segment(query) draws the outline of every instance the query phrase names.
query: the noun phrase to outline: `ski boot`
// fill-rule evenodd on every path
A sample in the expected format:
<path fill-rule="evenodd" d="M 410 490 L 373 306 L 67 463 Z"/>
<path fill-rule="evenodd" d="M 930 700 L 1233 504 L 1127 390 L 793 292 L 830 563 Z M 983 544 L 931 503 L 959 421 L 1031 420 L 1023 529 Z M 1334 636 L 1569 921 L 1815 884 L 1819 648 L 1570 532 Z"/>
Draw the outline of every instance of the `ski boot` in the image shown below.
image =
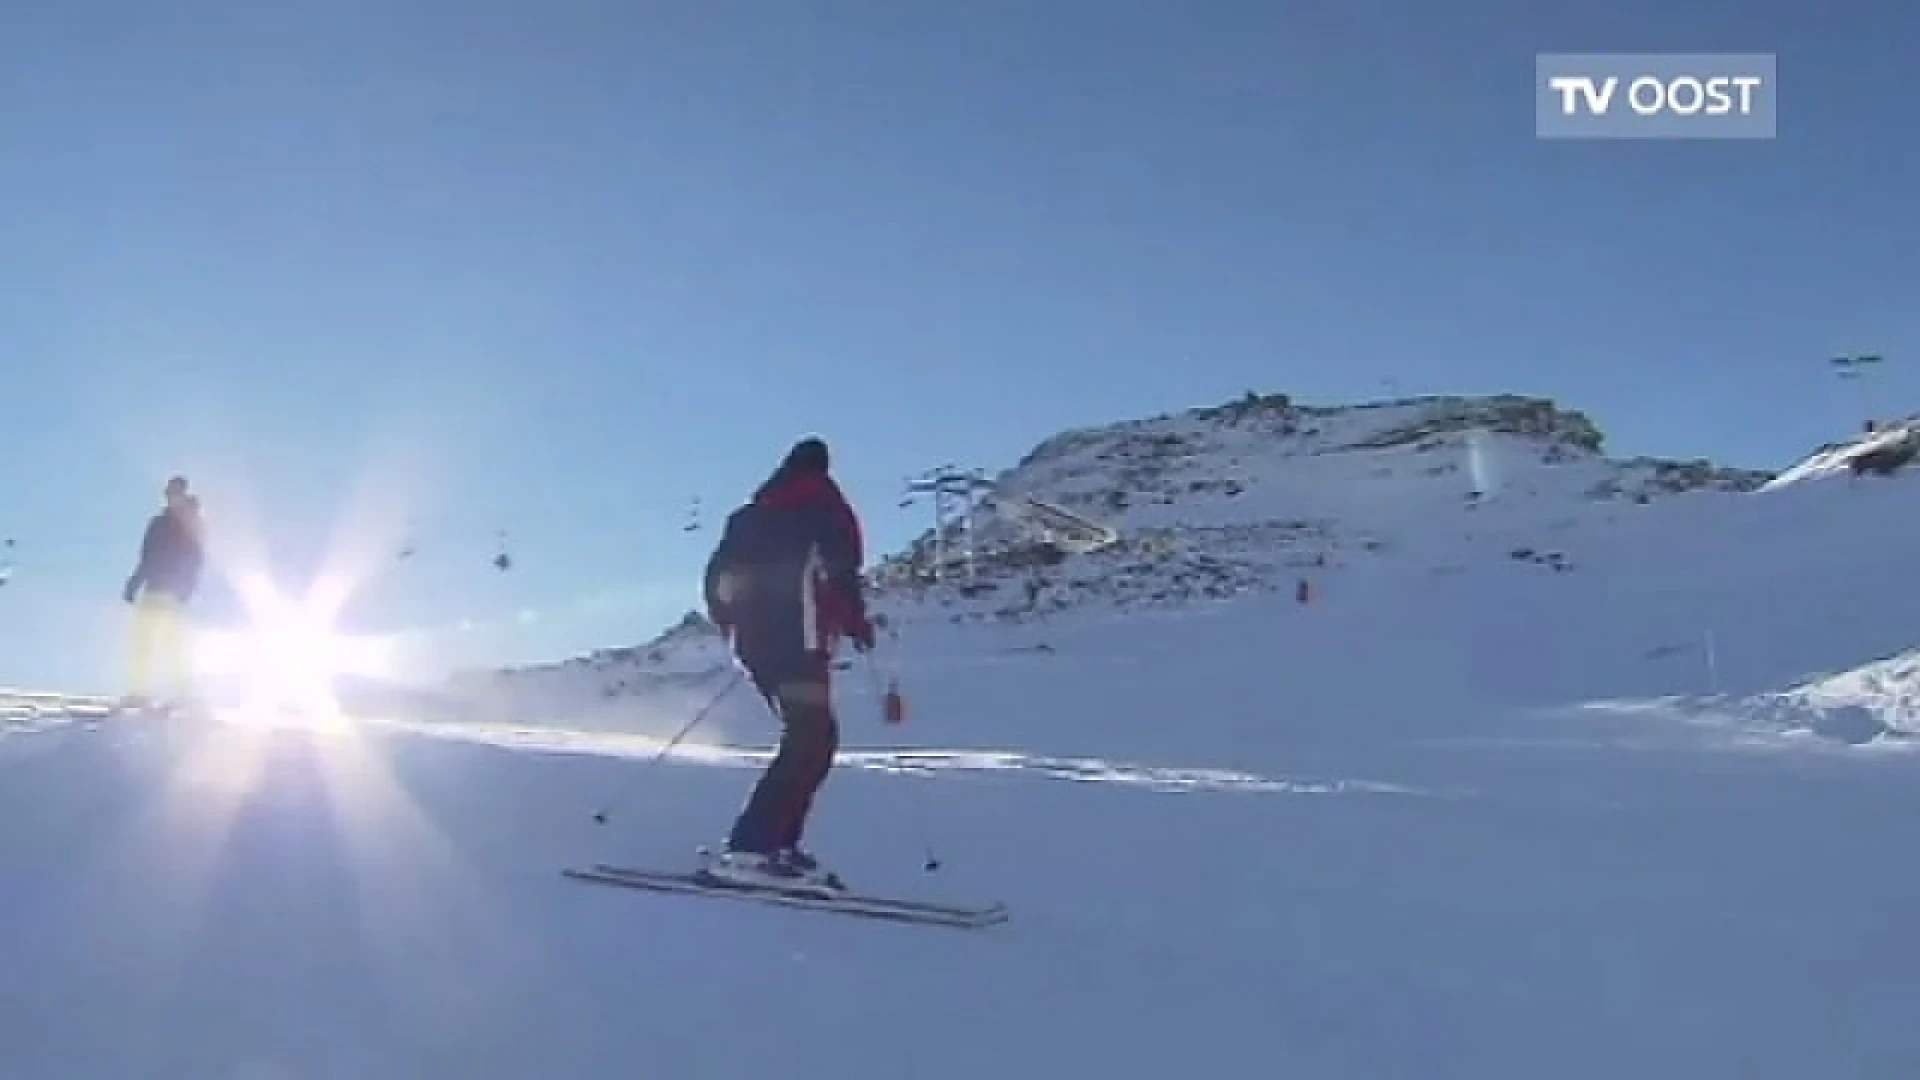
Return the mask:
<path fill-rule="evenodd" d="M 813 855 L 798 848 L 786 848 L 776 853 L 774 857 L 782 866 L 795 873 L 811 887 L 834 893 L 846 891 L 846 885 L 835 872 L 824 869 Z"/>
<path fill-rule="evenodd" d="M 705 852 L 704 864 L 697 874 L 716 884 L 733 887 L 762 889 L 819 896 L 831 896 L 845 890 L 837 876 L 820 868 L 817 860 L 803 852 L 781 851 L 770 854 L 750 851 L 725 849 L 717 853 Z"/>

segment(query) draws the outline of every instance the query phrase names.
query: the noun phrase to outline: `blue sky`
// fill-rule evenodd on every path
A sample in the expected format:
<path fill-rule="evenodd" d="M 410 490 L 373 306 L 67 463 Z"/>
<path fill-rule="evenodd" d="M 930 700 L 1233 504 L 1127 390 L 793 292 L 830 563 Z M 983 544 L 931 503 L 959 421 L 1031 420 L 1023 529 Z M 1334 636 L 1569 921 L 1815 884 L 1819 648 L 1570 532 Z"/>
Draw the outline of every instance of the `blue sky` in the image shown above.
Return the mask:
<path fill-rule="evenodd" d="M 823 433 L 880 549 L 894 548 L 925 521 L 895 506 L 903 477 L 948 460 L 998 469 L 1059 428 L 1215 402 L 1253 388 L 1326 403 L 1428 391 L 1545 393 L 1594 414 L 1616 450 L 1775 466 L 1860 422 L 1859 398 L 1822 367 L 1834 352 L 1882 350 L 1891 360 L 1875 391 L 1890 411 L 1920 408 L 1915 239 L 1920 237 L 1920 131 L 1910 113 L 1920 7 L 1887 1 L 1556 4 L 1485 0 L 774 2 L 392 0 L 291 4 L 75 2 L 0 7 L 0 374 L 16 427 L 0 466 L 0 528 L 15 541 L 16 578 L 0 592 L 0 684 L 115 689 L 125 627 L 117 593 L 167 474 L 191 475 L 224 558 L 265 562 L 292 589 L 331 551 L 370 575 L 350 614 L 357 625 L 426 628 L 445 663 L 533 659 L 640 640 L 692 604 L 711 533 L 682 531 L 695 497 L 711 522 L 760 479 L 794 437 Z M 1777 52 L 1780 138 L 1764 142 L 1542 142 L 1533 137 L 1533 62 L 1540 51 Z M 488 565 L 503 529 L 518 565 L 506 574 Z M 216 586 L 202 606 L 215 619 L 232 606 Z"/>

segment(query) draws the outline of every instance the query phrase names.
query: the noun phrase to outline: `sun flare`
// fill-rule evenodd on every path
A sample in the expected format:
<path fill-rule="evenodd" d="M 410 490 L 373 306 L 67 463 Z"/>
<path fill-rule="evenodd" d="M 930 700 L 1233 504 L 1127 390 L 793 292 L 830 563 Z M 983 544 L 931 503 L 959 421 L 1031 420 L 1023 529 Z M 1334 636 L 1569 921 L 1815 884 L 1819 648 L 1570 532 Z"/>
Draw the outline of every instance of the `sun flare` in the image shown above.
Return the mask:
<path fill-rule="evenodd" d="M 323 715 L 336 713 L 335 680 L 342 676 L 382 676 L 390 673 L 390 644 L 383 638 L 338 633 L 333 624 L 338 608 L 337 590 L 319 587 L 298 603 L 280 593 L 260 574 L 241 579 L 239 593 L 250 614 L 247 625 L 237 631 L 205 633 L 196 642 L 195 667 L 203 674 L 234 683 L 245 693 L 249 705 L 275 710 L 286 708 Z"/>

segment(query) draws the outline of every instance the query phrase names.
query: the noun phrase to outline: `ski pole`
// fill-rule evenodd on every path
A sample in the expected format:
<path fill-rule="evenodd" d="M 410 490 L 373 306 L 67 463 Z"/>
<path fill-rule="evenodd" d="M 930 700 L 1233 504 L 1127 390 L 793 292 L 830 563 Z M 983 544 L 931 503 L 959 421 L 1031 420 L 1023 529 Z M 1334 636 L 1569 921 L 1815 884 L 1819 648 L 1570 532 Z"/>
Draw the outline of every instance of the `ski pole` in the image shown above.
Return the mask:
<path fill-rule="evenodd" d="M 899 690 L 897 677 L 883 677 L 870 652 L 864 656 L 875 695 L 881 702 L 883 722 L 888 725 L 901 725 L 905 719 L 905 702 Z"/>
<path fill-rule="evenodd" d="M 897 677 L 889 676 L 884 678 L 870 652 L 865 655 L 867 669 L 876 695 L 882 699 L 882 717 L 884 722 L 890 725 L 898 725 L 904 721 L 905 709 L 903 699 L 899 691 Z M 924 870 L 929 873 L 937 871 L 942 863 L 933 850 L 926 825 L 926 817 L 923 803 L 916 815 L 921 845 L 925 852 Z"/>
<path fill-rule="evenodd" d="M 744 679 L 745 670 L 736 669 L 731 679 L 701 708 L 687 721 L 671 739 L 642 766 L 642 770 L 649 769 L 665 759 Z M 615 806 L 609 805 L 593 814 L 593 819 L 598 824 L 604 825 Z M 616 798 L 615 803 L 622 802 L 624 798 Z"/>

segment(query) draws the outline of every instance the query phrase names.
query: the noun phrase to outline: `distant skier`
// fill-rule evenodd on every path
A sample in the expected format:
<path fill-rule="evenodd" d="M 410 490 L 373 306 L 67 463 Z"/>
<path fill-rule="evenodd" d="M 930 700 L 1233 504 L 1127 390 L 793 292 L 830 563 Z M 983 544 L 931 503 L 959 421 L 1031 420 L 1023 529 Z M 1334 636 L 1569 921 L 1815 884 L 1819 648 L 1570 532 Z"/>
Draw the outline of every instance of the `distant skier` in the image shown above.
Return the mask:
<path fill-rule="evenodd" d="M 174 476 L 166 484 L 164 508 L 149 521 L 143 537 L 138 564 L 123 586 L 123 601 L 134 606 L 128 677 L 128 703 L 138 706 L 149 703 L 149 670 L 157 657 L 176 692 L 184 696 L 190 687 L 184 610 L 196 591 L 204 559 L 199 499 L 188 491 L 186 477 Z"/>
<path fill-rule="evenodd" d="M 862 653 L 874 648 L 874 629 L 867 615 L 860 572 L 864 556 L 860 521 L 829 473 L 829 451 L 818 437 L 800 440 L 747 504 L 732 513 L 705 570 L 704 589 L 708 615 L 728 635 L 735 655 L 782 725 L 777 753 L 758 781 L 734 825 L 725 850 L 705 867 L 716 877 L 743 884 L 829 886 L 834 880 L 800 844 L 815 795 L 828 776 L 838 745 L 838 727 L 831 703 L 830 660 L 839 639 L 846 636 Z"/>

